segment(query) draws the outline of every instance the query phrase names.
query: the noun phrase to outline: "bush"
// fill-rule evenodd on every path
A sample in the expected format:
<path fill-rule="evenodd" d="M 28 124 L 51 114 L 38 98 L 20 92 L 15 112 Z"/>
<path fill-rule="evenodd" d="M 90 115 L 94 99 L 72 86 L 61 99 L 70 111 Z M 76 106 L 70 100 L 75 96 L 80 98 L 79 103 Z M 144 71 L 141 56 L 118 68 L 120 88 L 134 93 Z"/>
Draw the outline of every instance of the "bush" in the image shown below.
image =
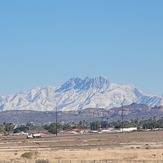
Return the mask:
<path fill-rule="evenodd" d="M 40 160 L 36 160 L 35 163 L 49 163 L 49 160 L 39 159 Z"/>
<path fill-rule="evenodd" d="M 31 159 L 33 155 L 33 152 L 26 152 L 22 154 L 21 157 L 29 159 Z"/>
<path fill-rule="evenodd" d="M 25 158 L 30 159 L 34 156 L 36 157 L 38 155 L 38 151 L 33 151 L 35 152 L 31 151 L 30 152 L 26 152 L 21 155 L 21 157 Z"/>

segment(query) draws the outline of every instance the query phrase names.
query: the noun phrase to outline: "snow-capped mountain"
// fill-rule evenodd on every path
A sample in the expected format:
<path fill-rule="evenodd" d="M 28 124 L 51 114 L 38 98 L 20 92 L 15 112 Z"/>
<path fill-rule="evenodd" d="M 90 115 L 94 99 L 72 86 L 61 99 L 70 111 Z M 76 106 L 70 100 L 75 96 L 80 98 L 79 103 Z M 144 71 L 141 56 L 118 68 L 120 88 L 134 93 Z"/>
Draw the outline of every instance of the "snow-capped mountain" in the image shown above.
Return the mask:
<path fill-rule="evenodd" d="M 121 105 L 124 100 L 124 105 L 128 105 L 132 103 L 145 104 L 152 106 L 159 105 L 163 105 L 163 96 L 150 95 L 143 92 L 131 84 L 124 85 L 120 86 L 121 85 L 114 84 L 105 78 L 100 76 L 101 77 L 91 78 L 87 77 L 83 80 L 79 78 L 72 78 L 62 85 L 58 87 L 49 86 L 45 87 L 38 87 L 34 89 L 25 92 L 12 95 L 8 96 L 4 96 L 0 97 L 0 110 L 29 110 L 48 111 L 52 111 L 57 109 L 62 111 L 75 110 L 81 110 L 87 108 L 103 108 L 108 109 L 121 106 Z"/>

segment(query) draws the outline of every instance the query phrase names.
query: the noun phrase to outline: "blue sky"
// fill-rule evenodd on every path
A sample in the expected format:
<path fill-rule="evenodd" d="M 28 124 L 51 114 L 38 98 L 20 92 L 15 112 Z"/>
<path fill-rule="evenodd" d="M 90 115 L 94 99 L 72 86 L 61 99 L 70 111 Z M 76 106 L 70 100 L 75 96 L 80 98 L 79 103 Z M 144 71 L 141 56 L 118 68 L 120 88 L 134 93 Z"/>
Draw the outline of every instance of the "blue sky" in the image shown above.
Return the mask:
<path fill-rule="evenodd" d="M 5 1 L 0 1 L 0 91 L 0 95 L 16 93 L 33 88 L 37 86 L 50 85 L 58 86 L 72 77 L 79 77 L 84 78 L 87 76 L 93 77 L 101 75 L 106 77 L 112 82 L 119 84 L 133 83 L 141 89 L 149 93 L 163 94 L 163 9 L 163 0 L 138 0 L 134 1 L 128 0 L 66 0 L 30 0 L 26 1 L 18 0 L 7 0 Z"/>

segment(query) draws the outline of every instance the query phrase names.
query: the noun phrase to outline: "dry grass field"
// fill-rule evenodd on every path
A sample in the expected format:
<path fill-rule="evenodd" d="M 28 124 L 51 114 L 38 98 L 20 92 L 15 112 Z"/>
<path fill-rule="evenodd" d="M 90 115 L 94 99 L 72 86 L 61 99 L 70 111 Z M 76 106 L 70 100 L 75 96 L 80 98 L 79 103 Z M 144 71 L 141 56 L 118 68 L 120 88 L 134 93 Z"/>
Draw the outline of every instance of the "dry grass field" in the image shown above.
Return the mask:
<path fill-rule="evenodd" d="M 14 162 L 24 162 L 29 163 L 27 162 L 33 163 L 39 159 L 47 159 L 51 162 L 66 160 L 76 161 L 79 160 L 122 160 L 127 162 L 129 160 L 163 160 L 163 131 L 150 131 L 146 132 L 141 132 L 121 133 L 99 134 L 94 134 L 72 135 L 58 135 L 58 138 L 54 135 L 43 135 L 42 138 L 34 139 L 26 139 L 26 136 L 0 136 L 0 159 L 3 162 L 7 163 L 7 161 Z M 32 154 L 26 157 L 22 157 L 22 154 Z"/>

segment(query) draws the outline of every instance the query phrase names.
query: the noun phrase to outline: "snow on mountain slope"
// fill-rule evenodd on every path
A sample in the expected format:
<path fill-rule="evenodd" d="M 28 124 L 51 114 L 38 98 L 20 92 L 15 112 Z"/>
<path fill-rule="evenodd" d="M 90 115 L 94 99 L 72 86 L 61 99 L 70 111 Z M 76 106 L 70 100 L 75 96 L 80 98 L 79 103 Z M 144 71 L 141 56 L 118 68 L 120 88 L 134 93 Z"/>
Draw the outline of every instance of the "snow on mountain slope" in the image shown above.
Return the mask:
<path fill-rule="evenodd" d="M 163 96 L 159 96 L 149 95 L 143 92 L 131 84 L 123 85 L 122 86 L 114 84 L 110 82 L 105 78 L 100 76 L 101 77 L 91 78 L 87 77 L 83 80 L 79 78 L 72 78 L 62 85 L 58 87 L 49 86 L 45 87 L 38 87 L 34 89 L 24 92 L 9 96 L 4 96 L 0 97 L 0 110 L 30 110 L 47 111 L 51 111 L 56 109 L 64 111 L 71 110 L 79 110 L 87 108 L 106 108 L 108 109 L 121 106 L 122 101 L 125 99 L 125 105 L 128 105 L 132 103 L 145 104 L 152 106 L 159 105 L 163 105 Z"/>

